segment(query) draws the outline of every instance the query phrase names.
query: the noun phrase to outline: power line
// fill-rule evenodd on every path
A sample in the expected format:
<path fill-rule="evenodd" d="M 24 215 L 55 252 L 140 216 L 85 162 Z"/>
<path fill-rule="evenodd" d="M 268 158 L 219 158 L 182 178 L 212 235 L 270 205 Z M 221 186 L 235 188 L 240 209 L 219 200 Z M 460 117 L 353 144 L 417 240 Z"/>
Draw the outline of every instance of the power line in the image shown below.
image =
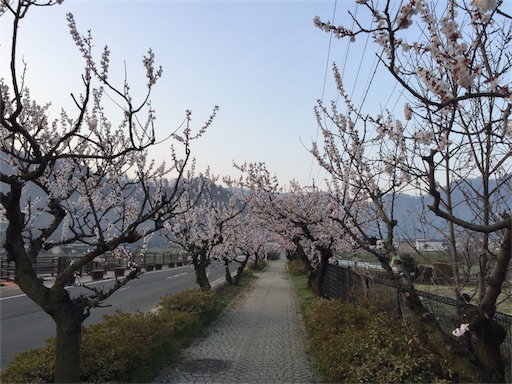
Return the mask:
<path fill-rule="evenodd" d="M 331 31 L 329 35 L 329 41 L 325 66 L 321 100 L 323 103 L 324 98 L 327 79 L 327 75 L 329 66 L 331 49 L 332 44 L 333 32 Z M 336 14 L 337 4 L 337 0 L 334 1 L 332 20 L 333 25 Z M 315 159 L 316 158 L 312 157 L 310 168 L 308 176 L 308 179 L 311 179 L 311 176 Z M 319 131 L 319 127 L 317 126 L 315 138 L 315 143 L 318 139 Z"/>
<path fill-rule="evenodd" d="M 332 42 L 333 33 L 331 30 L 329 37 L 329 42 L 327 55 L 325 68 L 324 73 L 323 85 L 322 90 L 322 95 L 321 99 L 323 102 L 324 98 L 325 91 L 327 76 L 329 65 L 331 48 Z M 337 4 L 337 0 L 334 1 L 334 6 L 332 18 L 332 23 L 334 23 L 336 12 Z M 318 131 L 317 129 L 317 133 L 318 135 Z"/>
<path fill-rule="evenodd" d="M 345 71 L 347 66 L 350 50 L 352 43 L 349 41 L 347 41 L 347 46 L 343 63 L 340 74 L 341 79 L 344 79 Z M 361 57 L 353 87 L 352 93 L 353 93 L 358 79 L 360 71 L 362 67 L 363 60 L 366 50 L 368 43 L 369 36 L 367 36 L 365 46 Z M 351 29 L 353 30 L 357 16 L 357 13 L 359 8 L 358 4 L 355 4 L 354 16 L 353 17 Z M 337 92 L 335 101 L 333 105 L 337 106 L 339 99 L 339 92 Z M 320 167 L 315 178 L 318 179 L 322 170 Z M 324 179 L 328 172 L 325 169 L 325 174 Z M 328 125 L 332 126 L 332 120 Z M 317 136 L 318 134 L 318 126 L 317 128 Z M 332 31 L 331 34 L 332 37 Z"/>

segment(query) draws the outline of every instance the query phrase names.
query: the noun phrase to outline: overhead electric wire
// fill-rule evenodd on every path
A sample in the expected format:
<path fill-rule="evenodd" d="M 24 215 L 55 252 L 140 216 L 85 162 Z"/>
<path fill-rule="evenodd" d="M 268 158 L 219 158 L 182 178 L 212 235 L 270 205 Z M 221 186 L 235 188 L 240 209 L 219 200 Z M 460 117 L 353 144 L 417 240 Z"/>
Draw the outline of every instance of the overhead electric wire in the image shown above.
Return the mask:
<path fill-rule="evenodd" d="M 349 55 L 350 49 L 353 42 L 347 42 L 347 47 L 342 67 L 341 66 L 340 76 L 343 80 L 345 73 L 345 69 L 346 71 Z M 352 92 L 353 94 L 361 70 L 363 61 L 366 51 L 368 44 L 369 36 L 368 34 L 358 68 L 355 81 L 354 82 Z M 351 28 L 353 29 L 355 25 L 355 21 L 359 7 L 358 4 L 355 4 L 355 9 Z M 314 180 L 317 181 L 318 186 L 318 179 L 322 170 L 323 169 L 319 168 Z M 334 100 L 334 105 L 337 106 L 339 98 L 339 92 L 337 92 L 335 102 Z M 325 169 L 325 176 L 328 173 Z M 317 138 L 318 136 L 318 126 L 317 128 Z M 324 80 L 324 89 L 325 87 L 325 78 Z M 322 93 L 322 102 L 324 96 Z M 311 169 L 310 173 L 309 177 L 311 177 Z M 331 127 L 333 122 L 330 122 Z M 332 31 L 331 36 L 332 38 Z M 326 69 L 327 71 L 327 64 Z"/>
<path fill-rule="evenodd" d="M 332 43 L 333 32 L 331 31 L 329 35 L 329 40 L 328 49 L 325 68 L 324 72 L 324 76 L 323 83 L 321 100 L 323 101 L 325 92 L 327 78 L 327 74 L 329 66 L 330 55 Z M 334 1 L 334 6 L 332 18 L 332 23 L 334 23 L 336 12 L 337 4 L 337 0 Z M 317 136 L 318 134 L 318 129 L 317 131 Z"/>
<path fill-rule="evenodd" d="M 325 91 L 327 79 L 327 75 L 329 66 L 331 49 L 332 44 L 333 32 L 331 31 L 329 35 L 329 41 L 327 54 L 324 75 L 323 83 L 321 100 L 324 100 Z M 312 172 L 315 159 L 316 158 L 312 157 L 310 168 L 308 176 L 308 180 L 311 179 Z M 334 23 L 335 18 L 336 14 L 337 4 L 337 0 L 335 0 L 334 3 L 332 18 L 332 23 Z M 319 127 L 317 126 L 315 138 L 315 143 L 318 139 L 319 131 Z"/>

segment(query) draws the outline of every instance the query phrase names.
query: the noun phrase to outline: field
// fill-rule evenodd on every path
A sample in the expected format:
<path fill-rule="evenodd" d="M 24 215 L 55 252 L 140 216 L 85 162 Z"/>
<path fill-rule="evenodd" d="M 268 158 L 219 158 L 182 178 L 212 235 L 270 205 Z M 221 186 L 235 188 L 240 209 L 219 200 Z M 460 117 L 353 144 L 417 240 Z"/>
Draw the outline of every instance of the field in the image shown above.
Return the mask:
<path fill-rule="evenodd" d="M 415 286 L 417 290 L 432 293 L 440 296 L 454 298 L 454 286 L 437 281 L 434 283 L 420 284 L 416 282 Z M 442 252 L 430 252 L 423 256 L 413 255 L 410 253 L 403 253 L 414 257 L 417 265 L 428 266 L 432 267 L 437 263 L 448 262 L 449 258 L 449 254 Z M 497 311 L 505 314 L 512 315 L 512 287 L 506 283 L 503 288 L 503 290 L 499 296 L 497 302 Z M 461 288 L 461 292 L 475 298 L 470 303 L 476 303 L 477 289 L 476 281 L 473 277 L 468 284 Z M 357 258 L 358 262 L 365 263 L 378 266 L 379 264 L 375 256 L 369 253 L 358 253 Z M 471 267 L 471 276 L 475 276 L 480 267 L 476 264 Z"/>

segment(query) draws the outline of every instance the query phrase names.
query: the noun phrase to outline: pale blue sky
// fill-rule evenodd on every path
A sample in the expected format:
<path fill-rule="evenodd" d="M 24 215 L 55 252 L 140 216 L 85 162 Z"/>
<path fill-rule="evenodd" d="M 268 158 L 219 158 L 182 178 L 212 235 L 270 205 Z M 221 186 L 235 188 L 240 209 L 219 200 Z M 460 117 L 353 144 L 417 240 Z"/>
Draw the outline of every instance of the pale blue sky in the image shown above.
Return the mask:
<path fill-rule="evenodd" d="M 52 101 L 54 106 L 71 106 L 69 94 L 80 92 L 81 58 L 71 39 L 65 16 L 66 12 L 72 12 L 81 33 L 92 30 L 99 58 L 103 46 L 107 44 L 111 51 L 111 79 L 118 73 L 121 86 L 125 60 L 132 90 L 142 89 L 146 81 L 140 60 L 149 47 L 153 48 L 157 63 L 163 66 L 164 72 L 151 97 L 157 116 L 157 135 L 162 139 L 182 122 L 186 108 L 192 110 L 194 126 L 198 127 L 206 120 L 214 105 L 220 105 L 218 116 L 205 136 L 191 147 L 200 171 L 210 166 L 214 174 L 237 176 L 231 162 L 266 162 L 270 172 L 276 173 L 283 184 L 294 178 L 304 185 L 311 185 L 313 178 L 318 185 L 325 176 L 305 148 L 318 133 L 313 110 L 316 100 L 322 98 L 326 64 L 328 68 L 324 99 L 326 103 L 336 97 L 331 68 L 333 60 L 345 71 L 344 78 L 348 89 L 356 91 L 355 102 L 359 103 L 373 69 L 375 54 L 371 46 L 364 52 L 365 40 L 354 43 L 333 39 L 329 57 L 329 35 L 313 26 L 313 18 L 317 15 L 331 21 L 336 1 L 90 1 L 66 0 L 62 5 L 51 8 L 33 9 L 22 24 L 19 53 L 28 64 L 27 79 L 32 95 L 42 102 Z M 366 103 L 370 108 L 393 107 L 387 100 L 392 93 L 393 83 L 385 83 L 386 77 L 382 70 L 377 75 Z M 7 78 L 6 54 L 9 23 L 2 16 L 0 31 L 2 37 L 0 76 Z M 357 11 L 356 1 L 337 1 L 335 23 L 351 24 L 346 10 Z M 153 157 L 163 160 L 168 153 L 167 143 L 150 152 Z M 57 118 L 58 108 L 51 114 Z"/>

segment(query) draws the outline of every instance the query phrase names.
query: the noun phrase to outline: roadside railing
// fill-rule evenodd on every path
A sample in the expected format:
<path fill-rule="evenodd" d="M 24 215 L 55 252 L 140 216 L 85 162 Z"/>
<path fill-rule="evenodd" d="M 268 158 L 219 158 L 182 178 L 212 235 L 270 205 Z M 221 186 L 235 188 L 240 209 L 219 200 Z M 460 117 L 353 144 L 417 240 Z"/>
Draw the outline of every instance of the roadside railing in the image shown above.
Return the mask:
<path fill-rule="evenodd" d="M 121 260 L 110 253 L 105 255 L 105 257 L 95 261 L 91 261 L 83 266 L 78 272 L 81 276 L 90 274 L 94 271 L 113 271 L 117 269 L 125 269 L 129 267 L 137 267 L 144 268 L 146 271 L 155 269 L 158 270 L 165 266 L 170 268 L 187 264 L 187 257 L 184 252 L 177 250 L 162 253 L 152 252 L 139 253 L 135 256 L 133 261 L 129 265 L 126 261 Z M 37 276 L 41 278 L 56 276 L 69 266 L 71 262 L 79 260 L 81 256 L 72 254 L 62 255 L 55 255 L 50 254 L 38 256 L 34 265 Z M 0 280 L 17 282 L 14 262 L 8 262 L 4 254 L 0 259 Z"/>

